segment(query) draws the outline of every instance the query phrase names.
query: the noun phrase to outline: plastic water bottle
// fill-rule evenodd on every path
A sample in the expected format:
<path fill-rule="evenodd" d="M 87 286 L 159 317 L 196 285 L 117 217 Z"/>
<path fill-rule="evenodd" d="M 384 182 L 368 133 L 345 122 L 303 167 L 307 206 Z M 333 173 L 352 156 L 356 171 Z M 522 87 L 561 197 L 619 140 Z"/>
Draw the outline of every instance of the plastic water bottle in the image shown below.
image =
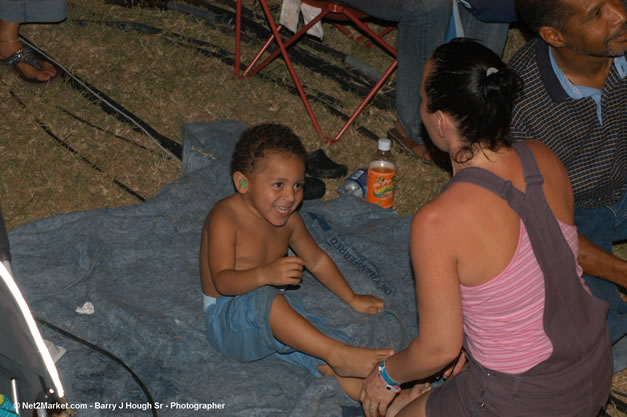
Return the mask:
<path fill-rule="evenodd" d="M 339 186 L 337 191 L 339 195 L 354 195 L 363 199 L 366 195 L 367 185 L 367 169 L 363 168 L 359 168 L 352 174 L 343 181 Z"/>
<path fill-rule="evenodd" d="M 382 138 L 378 140 L 378 149 L 372 157 L 368 166 L 367 183 L 367 201 L 377 204 L 385 208 L 391 208 L 393 205 L 396 169 L 397 169 L 395 159 L 391 153 L 391 141 L 387 138 Z"/>

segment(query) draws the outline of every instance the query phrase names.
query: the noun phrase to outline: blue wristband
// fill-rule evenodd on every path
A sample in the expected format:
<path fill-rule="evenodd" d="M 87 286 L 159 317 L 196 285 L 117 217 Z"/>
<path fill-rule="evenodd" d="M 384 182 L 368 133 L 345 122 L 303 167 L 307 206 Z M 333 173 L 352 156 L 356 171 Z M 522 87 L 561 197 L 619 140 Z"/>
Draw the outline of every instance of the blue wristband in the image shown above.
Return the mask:
<path fill-rule="evenodd" d="M 388 386 L 395 387 L 400 387 L 400 383 L 394 381 L 387 373 L 385 366 L 385 361 L 383 361 L 379 364 L 378 371 L 382 378 Z"/>

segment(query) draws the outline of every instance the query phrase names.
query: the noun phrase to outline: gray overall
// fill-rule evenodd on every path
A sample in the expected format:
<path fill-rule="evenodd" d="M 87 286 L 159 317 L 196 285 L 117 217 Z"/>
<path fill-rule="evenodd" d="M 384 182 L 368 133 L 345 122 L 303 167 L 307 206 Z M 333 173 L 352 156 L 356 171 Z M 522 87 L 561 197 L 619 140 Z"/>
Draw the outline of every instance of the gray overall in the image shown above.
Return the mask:
<path fill-rule="evenodd" d="M 471 167 L 461 170 L 445 187 L 460 181 L 473 183 L 494 192 L 507 201 L 524 222 L 536 258 L 544 274 L 545 298 L 543 321 L 544 331 L 554 347 L 550 357 L 522 374 L 515 375 L 498 372 L 485 368 L 470 357 L 467 369 L 433 391 L 427 402 L 427 417 L 471 416 L 476 417 L 567 417 L 595 417 L 608 400 L 612 374 L 612 353 L 606 321 L 608 308 L 607 303 L 590 295 L 583 287 L 576 273 L 576 260 L 545 198 L 542 186 L 544 180 L 531 151 L 523 141 L 513 145 L 521 160 L 525 176 L 526 193 L 516 189 L 511 183 L 481 168 Z"/>

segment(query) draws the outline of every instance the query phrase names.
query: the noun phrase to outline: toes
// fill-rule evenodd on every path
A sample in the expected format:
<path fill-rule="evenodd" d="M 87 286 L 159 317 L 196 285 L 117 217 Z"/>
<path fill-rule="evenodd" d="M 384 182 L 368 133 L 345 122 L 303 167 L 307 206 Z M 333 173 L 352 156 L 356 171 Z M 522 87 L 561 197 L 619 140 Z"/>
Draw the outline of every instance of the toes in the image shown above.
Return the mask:
<path fill-rule="evenodd" d="M 23 62 L 16 65 L 16 69 L 20 72 L 22 76 L 26 79 L 42 81 L 46 81 L 52 78 L 56 73 L 56 69 L 49 70 L 44 66 L 42 64 L 42 70 L 40 70 L 27 63 Z M 50 64 L 45 63 L 53 68 L 55 67 Z"/>
<path fill-rule="evenodd" d="M 40 61 L 40 64 L 42 68 L 42 71 L 49 74 L 51 76 L 52 76 L 56 75 L 57 71 L 56 67 L 50 63 L 46 61 Z"/>

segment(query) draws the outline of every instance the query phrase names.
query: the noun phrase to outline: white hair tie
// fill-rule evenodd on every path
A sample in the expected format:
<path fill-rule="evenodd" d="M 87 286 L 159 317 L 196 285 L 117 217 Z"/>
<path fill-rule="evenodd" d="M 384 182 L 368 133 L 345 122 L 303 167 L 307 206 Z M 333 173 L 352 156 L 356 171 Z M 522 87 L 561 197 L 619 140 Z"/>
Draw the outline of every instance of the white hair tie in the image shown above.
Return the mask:
<path fill-rule="evenodd" d="M 499 70 L 497 68 L 493 67 L 489 67 L 486 72 L 486 77 L 487 77 L 493 74 L 498 72 Z"/>

